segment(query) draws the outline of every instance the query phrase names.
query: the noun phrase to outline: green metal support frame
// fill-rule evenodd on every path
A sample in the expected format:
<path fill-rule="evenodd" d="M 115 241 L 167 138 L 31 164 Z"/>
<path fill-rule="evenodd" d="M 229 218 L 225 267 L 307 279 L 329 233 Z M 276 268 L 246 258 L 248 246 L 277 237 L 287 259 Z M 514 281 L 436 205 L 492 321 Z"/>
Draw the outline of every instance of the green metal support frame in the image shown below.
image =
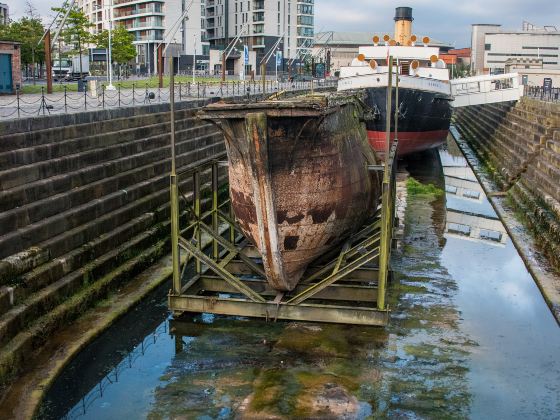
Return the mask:
<path fill-rule="evenodd" d="M 383 170 L 381 206 L 374 218 L 344 243 L 338 254 L 327 256 L 310 268 L 293 292 L 278 292 L 269 286 L 262 266 L 254 249 L 244 237 L 234 218 L 230 199 L 221 189 L 226 184 L 227 174 L 221 174 L 223 153 L 177 174 L 175 166 L 175 127 L 172 119 L 172 170 L 170 179 L 173 271 L 173 286 L 168 296 L 169 306 L 174 313 L 189 312 L 208 312 L 218 314 L 293 320 L 372 325 L 387 325 L 389 312 L 385 299 L 392 245 L 396 190 L 397 117 L 395 120 L 395 141 L 391 142 L 388 134 L 388 147 L 383 167 L 375 165 L 368 169 L 375 171 Z M 184 283 L 179 254 L 180 248 L 187 252 L 187 262 L 194 257 L 196 274 Z M 190 178 L 192 189 L 188 195 L 182 192 Z M 202 243 L 211 243 L 205 249 Z"/>

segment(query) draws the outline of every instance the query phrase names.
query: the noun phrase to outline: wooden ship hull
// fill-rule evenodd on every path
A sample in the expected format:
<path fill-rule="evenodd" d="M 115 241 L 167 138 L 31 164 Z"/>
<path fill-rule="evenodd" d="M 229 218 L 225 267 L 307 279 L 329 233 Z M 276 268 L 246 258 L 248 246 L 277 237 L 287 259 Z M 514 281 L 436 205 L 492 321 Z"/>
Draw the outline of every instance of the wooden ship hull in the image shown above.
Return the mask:
<path fill-rule="evenodd" d="M 368 143 L 366 129 L 362 119 L 362 107 L 353 95 L 338 95 L 334 94 L 255 103 L 235 104 L 217 103 L 208 106 L 198 114 L 203 119 L 213 121 L 224 133 L 229 166 L 229 184 L 231 201 L 236 219 L 245 236 L 251 240 L 261 253 L 267 280 L 272 287 L 280 291 L 292 291 L 311 262 L 336 246 L 362 226 L 366 219 L 373 215 L 378 203 L 380 185 L 377 175 L 368 171 L 368 166 L 376 163 L 375 155 Z"/>

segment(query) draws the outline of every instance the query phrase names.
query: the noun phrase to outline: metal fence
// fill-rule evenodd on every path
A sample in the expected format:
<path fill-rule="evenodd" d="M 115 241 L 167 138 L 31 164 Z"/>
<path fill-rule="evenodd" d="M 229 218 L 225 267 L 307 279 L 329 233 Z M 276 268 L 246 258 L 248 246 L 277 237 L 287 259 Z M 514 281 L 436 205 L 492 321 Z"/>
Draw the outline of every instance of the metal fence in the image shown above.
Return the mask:
<path fill-rule="evenodd" d="M 536 99 L 549 102 L 560 102 L 560 88 L 547 88 L 540 86 L 532 86 L 524 85 L 524 96 L 530 97 Z"/>
<path fill-rule="evenodd" d="M 44 87 L 39 94 L 23 94 L 18 90 L 14 96 L 0 98 L 0 120 L 25 118 L 44 115 L 73 113 L 77 112 L 165 103 L 169 102 L 170 93 L 169 88 L 154 88 L 142 83 L 138 83 L 129 88 L 116 87 L 116 90 L 107 90 L 104 86 L 96 90 L 80 92 L 70 92 L 65 86 L 63 91 L 51 94 L 47 94 Z M 303 91 L 326 87 L 336 87 L 337 80 L 282 82 L 271 80 L 264 81 L 244 81 L 216 83 L 199 82 L 175 83 L 175 100 L 184 101 L 216 97 L 238 97 L 243 96 L 266 95 L 284 91 Z"/>

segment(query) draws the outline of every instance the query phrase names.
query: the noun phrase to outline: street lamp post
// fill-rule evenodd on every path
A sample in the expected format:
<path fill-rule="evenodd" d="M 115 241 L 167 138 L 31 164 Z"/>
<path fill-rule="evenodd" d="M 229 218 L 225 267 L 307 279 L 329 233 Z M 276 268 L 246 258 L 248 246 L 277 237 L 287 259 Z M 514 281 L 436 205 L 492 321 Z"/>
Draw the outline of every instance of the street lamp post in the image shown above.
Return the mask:
<path fill-rule="evenodd" d="M 108 66 L 109 84 L 106 88 L 106 90 L 116 90 L 115 86 L 112 83 L 112 36 L 113 4 L 112 0 L 109 6 L 109 18 L 108 41 Z"/>
<path fill-rule="evenodd" d="M 275 73 L 276 83 L 278 83 L 278 54 L 280 50 L 278 49 L 276 50 L 275 59 Z"/>
<path fill-rule="evenodd" d="M 197 46 L 196 42 L 197 38 L 195 33 L 194 38 L 194 43 L 193 62 L 193 67 L 192 78 L 193 83 L 195 83 L 195 79 L 196 61 L 196 46 Z"/>

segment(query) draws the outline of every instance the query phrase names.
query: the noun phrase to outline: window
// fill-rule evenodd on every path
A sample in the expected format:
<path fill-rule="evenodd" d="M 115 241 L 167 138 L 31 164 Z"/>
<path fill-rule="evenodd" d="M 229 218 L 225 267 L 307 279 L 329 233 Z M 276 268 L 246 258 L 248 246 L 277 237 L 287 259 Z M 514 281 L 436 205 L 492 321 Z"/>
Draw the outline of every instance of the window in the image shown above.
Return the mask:
<path fill-rule="evenodd" d="M 489 230 L 484 229 L 480 229 L 480 238 L 497 242 L 500 242 L 502 238 L 502 233 L 500 232 Z"/>
<path fill-rule="evenodd" d="M 477 199 L 480 197 L 480 192 L 471 190 L 464 190 L 463 195 L 465 197 Z"/>
<path fill-rule="evenodd" d="M 298 14 L 313 14 L 313 6 L 301 4 L 298 4 L 297 6 L 297 10 Z"/>
<path fill-rule="evenodd" d="M 298 27 L 297 30 L 298 35 L 301 36 L 312 37 L 313 35 L 313 28 L 305 27 Z"/>
<path fill-rule="evenodd" d="M 301 25 L 313 26 L 314 22 L 313 24 L 314 19 L 313 16 L 298 16 L 297 18 L 297 22 L 300 26 Z"/>
<path fill-rule="evenodd" d="M 557 50 L 560 48 L 556 47 L 542 47 L 526 46 L 522 46 L 522 49 L 531 49 L 535 50 L 539 49 L 544 50 Z"/>
<path fill-rule="evenodd" d="M 456 223 L 449 223 L 448 226 L 448 230 L 450 233 L 454 233 L 466 236 L 470 236 L 471 229 L 470 226 Z"/>
<path fill-rule="evenodd" d="M 490 51 L 491 49 L 491 44 L 485 44 L 485 51 Z"/>

